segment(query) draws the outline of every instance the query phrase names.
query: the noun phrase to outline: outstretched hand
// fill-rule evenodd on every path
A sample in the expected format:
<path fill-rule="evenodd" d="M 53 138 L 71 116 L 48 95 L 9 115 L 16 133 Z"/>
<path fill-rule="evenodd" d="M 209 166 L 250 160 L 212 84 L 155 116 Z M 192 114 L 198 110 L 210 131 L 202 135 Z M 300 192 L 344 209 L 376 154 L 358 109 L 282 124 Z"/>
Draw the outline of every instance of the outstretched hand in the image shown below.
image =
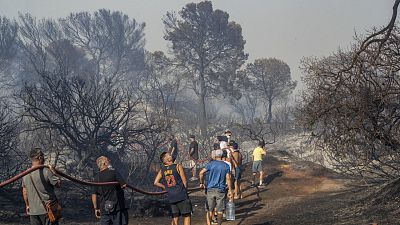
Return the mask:
<path fill-rule="evenodd" d="M 97 219 L 100 219 L 101 215 L 100 214 L 100 209 L 95 209 L 95 215 Z"/>
<path fill-rule="evenodd" d="M 56 173 L 54 165 L 50 164 L 47 165 L 51 172 L 52 171 L 55 175 Z"/>

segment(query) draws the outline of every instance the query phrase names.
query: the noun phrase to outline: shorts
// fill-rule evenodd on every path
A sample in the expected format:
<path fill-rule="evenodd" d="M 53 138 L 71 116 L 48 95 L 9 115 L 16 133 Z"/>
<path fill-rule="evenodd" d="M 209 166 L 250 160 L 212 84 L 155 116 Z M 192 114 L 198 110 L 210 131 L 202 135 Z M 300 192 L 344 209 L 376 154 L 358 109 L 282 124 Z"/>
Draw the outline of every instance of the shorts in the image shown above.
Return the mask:
<path fill-rule="evenodd" d="M 109 214 L 105 214 L 101 215 L 100 224 L 103 225 L 115 224 L 122 225 L 127 225 L 128 223 L 128 214 L 127 210 L 119 210 Z"/>
<path fill-rule="evenodd" d="M 207 203 L 206 208 L 207 206 L 207 211 L 212 211 L 215 207 L 217 211 L 218 212 L 223 212 L 223 211 L 225 207 L 225 198 L 226 194 L 225 192 L 221 192 L 219 189 L 215 188 L 212 188 L 207 190 Z"/>
<path fill-rule="evenodd" d="M 191 214 L 192 212 L 192 205 L 190 199 L 188 199 L 174 203 L 172 203 L 170 204 L 171 208 L 171 217 L 174 218 L 181 216 L 185 216 Z"/>
<path fill-rule="evenodd" d="M 198 163 L 194 160 L 192 159 L 190 160 L 189 161 L 189 168 L 196 168 L 197 164 Z"/>
<path fill-rule="evenodd" d="M 41 215 L 30 215 L 30 224 L 33 225 L 57 225 L 59 224 L 58 221 L 57 221 L 53 223 L 52 224 L 48 218 L 47 214 L 43 214 Z"/>
<path fill-rule="evenodd" d="M 253 161 L 253 164 L 252 169 L 253 173 L 260 172 L 264 171 L 263 170 L 262 165 L 262 161 Z"/>
<path fill-rule="evenodd" d="M 239 180 L 240 178 L 241 180 L 242 170 L 241 166 L 239 166 L 235 168 L 235 178 L 234 176 L 235 181 Z"/>

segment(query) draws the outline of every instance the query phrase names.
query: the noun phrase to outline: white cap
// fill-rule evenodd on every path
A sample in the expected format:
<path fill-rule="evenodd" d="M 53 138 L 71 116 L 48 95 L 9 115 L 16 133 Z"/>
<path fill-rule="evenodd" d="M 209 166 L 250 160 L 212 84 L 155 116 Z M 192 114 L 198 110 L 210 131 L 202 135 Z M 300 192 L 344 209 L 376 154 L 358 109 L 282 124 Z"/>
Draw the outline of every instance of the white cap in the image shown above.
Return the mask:
<path fill-rule="evenodd" d="M 228 147 L 228 143 L 225 141 L 221 141 L 220 144 L 220 149 L 223 149 Z"/>

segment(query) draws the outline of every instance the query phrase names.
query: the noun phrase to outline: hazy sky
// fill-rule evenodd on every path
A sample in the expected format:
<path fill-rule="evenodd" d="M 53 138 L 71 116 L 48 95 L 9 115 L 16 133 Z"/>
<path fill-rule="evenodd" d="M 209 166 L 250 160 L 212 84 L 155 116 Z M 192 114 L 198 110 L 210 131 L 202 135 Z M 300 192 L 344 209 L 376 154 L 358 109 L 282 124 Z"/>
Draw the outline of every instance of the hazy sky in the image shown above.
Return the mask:
<path fill-rule="evenodd" d="M 258 58 L 273 57 L 280 59 L 288 63 L 292 70 L 292 78 L 300 80 L 301 73 L 299 69 L 299 60 L 305 56 L 319 56 L 328 55 L 339 47 L 347 48 L 351 42 L 355 32 L 362 34 L 374 26 L 386 25 L 390 19 L 393 0 L 214 0 L 213 4 L 214 8 L 224 10 L 230 14 L 230 19 L 235 21 L 242 26 L 244 38 L 247 42 L 245 50 L 249 55 L 249 61 L 253 61 Z M 168 10 L 178 11 L 187 3 L 200 1 L 166 0 L 0 0 L 0 16 L 17 17 L 18 12 L 29 13 L 37 17 L 50 17 L 55 18 L 67 16 L 70 12 L 93 11 L 103 8 L 122 11 L 138 21 L 146 23 L 146 49 L 151 51 L 158 50 L 167 51 L 167 42 L 163 40 L 163 29 L 162 18 Z"/>

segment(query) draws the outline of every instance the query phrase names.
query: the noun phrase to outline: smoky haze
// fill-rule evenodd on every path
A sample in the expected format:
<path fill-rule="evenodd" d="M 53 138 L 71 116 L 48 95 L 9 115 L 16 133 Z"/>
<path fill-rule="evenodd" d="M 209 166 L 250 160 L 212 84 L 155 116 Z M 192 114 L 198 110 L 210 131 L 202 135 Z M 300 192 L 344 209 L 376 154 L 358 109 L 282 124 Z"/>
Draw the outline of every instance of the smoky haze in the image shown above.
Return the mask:
<path fill-rule="evenodd" d="M 300 82 L 297 88 L 301 88 L 299 64 L 301 58 L 307 56 L 320 56 L 327 55 L 340 47 L 347 48 L 352 40 L 355 32 L 362 34 L 373 26 L 383 26 L 389 21 L 393 0 L 337 0 L 333 1 L 319 0 L 254 0 L 250 1 L 234 0 L 217 0 L 212 2 L 215 9 L 220 9 L 229 13 L 230 19 L 242 25 L 244 39 L 246 40 L 245 51 L 250 54 L 248 62 L 258 58 L 273 57 L 286 61 L 292 70 L 292 78 Z M 72 12 L 88 11 L 93 12 L 101 8 L 113 10 L 119 10 L 140 22 L 146 22 L 145 34 L 146 49 L 152 51 L 160 50 L 166 51 L 168 43 L 163 39 L 163 30 L 162 17 L 169 11 L 179 11 L 186 3 L 199 1 L 190 1 L 174 0 L 162 1 L 156 0 L 136 1 L 118 0 L 114 1 L 100 0 L 81 1 L 77 0 L 64 1 L 42 0 L 20 0 L 12 1 L 0 0 L 0 15 L 10 17 L 18 17 L 18 12 L 29 13 L 38 18 L 42 17 L 61 18 Z"/>

